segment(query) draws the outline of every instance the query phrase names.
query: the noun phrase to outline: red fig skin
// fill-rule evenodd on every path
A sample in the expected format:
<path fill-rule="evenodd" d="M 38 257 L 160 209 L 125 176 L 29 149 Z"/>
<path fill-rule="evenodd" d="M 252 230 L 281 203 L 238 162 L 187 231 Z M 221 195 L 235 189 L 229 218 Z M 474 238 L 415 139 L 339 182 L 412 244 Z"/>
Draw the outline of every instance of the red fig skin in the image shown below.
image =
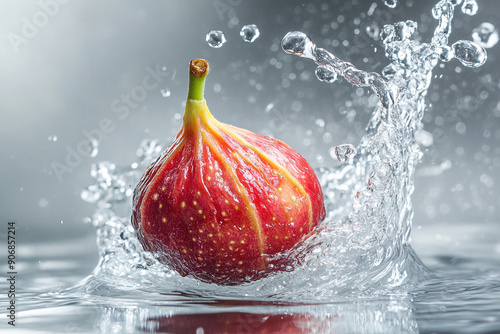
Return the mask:
<path fill-rule="evenodd" d="M 183 126 L 173 143 L 151 164 L 134 191 L 132 222 L 140 242 L 146 251 L 154 252 L 158 259 L 183 275 L 191 275 L 205 282 L 226 285 L 238 284 L 261 278 L 269 273 L 266 258 L 292 248 L 324 219 L 325 213 L 322 190 L 313 170 L 305 159 L 283 142 L 219 122 L 210 113 L 203 98 L 203 84 L 209 64 L 203 60 L 191 61 L 190 90 L 186 104 Z"/>

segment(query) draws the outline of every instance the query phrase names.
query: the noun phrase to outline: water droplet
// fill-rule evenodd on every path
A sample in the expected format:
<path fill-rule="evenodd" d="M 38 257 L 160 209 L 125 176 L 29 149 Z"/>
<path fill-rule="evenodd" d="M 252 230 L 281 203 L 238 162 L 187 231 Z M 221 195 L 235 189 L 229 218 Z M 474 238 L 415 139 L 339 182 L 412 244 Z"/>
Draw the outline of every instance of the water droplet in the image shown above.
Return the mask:
<path fill-rule="evenodd" d="M 98 153 L 99 143 L 99 141 L 95 139 L 91 139 L 90 142 L 90 148 L 91 150 L 89 156 L 92 157 L 96 157 Z"/>
<path fill-rule="evenodd" d="M 43 198 L 39 200 L 39 205 L 41 208 L 45 208 L 48 204 L 49 203 L 47 199 Z"/>
<path fill-rule="evenodd" d="M 60 224 L 64 224 L 63 220 L 60 220 Z"/>
<path fill-rule="evenodd" d="M 275 103 L 270 103 L 266 106 L 265 111 L 267 113 L 271 111 L 272 108 L 273 110 L 274 104 Z"/>
<path fill-rule="evenodd" d="M 82 200 L 83 200 L 89 203 L 93 203 L 100 199 L 100 195 L 101 197 L 101 192 L 97 185 L 90 185 L 80 193 Z"/>
<path fill-rule="evenodd" d="M 325 121 L 323 119 L 317 118 L 319 119 L 316 119 L 315 123 L 317 126 L 322 128 L 325 127 Z"/>
<path fill-rule="evenodd" d="M 369 37 L 375 40 L 378 40 L 380 29 L 375 23 L 373 23 L 366 27 L 366 32 Z"/>
<path fill-rule="evenodd" d="M 321 81 L 328 83 L 333 83 L 337 78 L 337 73 L 327 66 L 322 65 L 317 67 L 315 71 L 317 78 Z"/>
<path fill-rule="evenodd" d="M 169 97 L 171 95 L 171 91 L 168 89 L 162 89 L 161 92 L 162 96 L 165 97 Z"/>
<path fill-rule="evenodd" d="M 49 141 L 53 141 L 54 142 L 58 140 L 58 137 L 55 135 L 51 135 L 53 136 L 49 136 L 48 139 Z"/>
<path fill-rule="evenodd" d="M 154 139 L 144 139 L 141 143 L 136 153 L 137 155 L 142 161 L 147 163 L 147 162 L 152 160 L 153 159 L 160 153 L 162 148 L 158 140 Z"/>
<path fill-rule="evenodd" d="M 357 154 L 356 148 L 351 144 L 344 144 L 337 146 L 334 151 L 336 157 L 339 161 L 344 162 L 345 162 Z"/>
<path fill-rule="evenodd" d="M 472 16 L 476 14 L 478 9 L 478 5 L 476 1 L 474 0 L 464 0 L 462 7 L 462 11 L 464 14 Z"/>
<path fill-rule="evenodd" d="M 422 145 L 427 147 L 432 145 L 433 143 L 433 137 L 432 133 L 429 132 L 422 129 L 419 130 L 415 132 L 415 137 L 416 141 Z"/>
<path fill-rule="evenodd" d="M 253 43 L 260 35 L 260 32 L 258 28 L 255 24 L 250 24 L 242 27 L 241 32 L 240 30 L 240 35 L 245 42 Z"/>
<path fill-rule="evenodd" d="M 384 2 L 387 7 L 391 8 L 395 8 L 397 4 L 397 0 L 385 0 Z"/>
<path fill-rule="evenodd" d="M 283 50 L 288 53 L 297 55 L 306 58 L 315 59 L 315 52 L 316 46 L 307 35 L 301 32 L 295 31 L 286 34 L 282 41 L 281 45 Z"/>
<path fill-rule="evenodd" d="M 219 30 L 211 30 L 206 36 L 206 41 L 209 45 L 210 46 L 214 48 L 220 48 L 226 41 L 226 39 L 223 32 Z"/>
<path fill-rule="evenodd" d="M 230 18 L 228 23 L 228 27 L 231 28 L 235 27 L 239 22 L 239 18 L 235 16 L 234 16 Z"/>
<path fill-rule="evenodd" d="M 447 62 L 451 60 L 454 56 L 452 48 L 446 45 L 444 46 L 443 46 L 438 49 L 439 59 L 444 62 Z"/>
<path fill-rule="evenodd" d="M 497 44 L 499 40 L 499 35 L 498 31 L 493 24 L 488 22 L 484 22 L 473 30 L 472 37 L 474 42 L 484 48 L 490 48 Z"/>
<path fill-rule="evenodd" d="M 455 128 L 456 132 L 460 134 L 464 134 L 466 131 L 466 125 L 462 122 L 458 122 L 455 126 Z"/>
<path fill-rule="evenodd" d="M 470 41 L 464 40 L 460 40 L 453 44 L 452 47 L 455 56 L 464 66 L 474 68 L 478 67 L 484 64 L 487 58 L 486 51 L 482 47 L 475 43 Z"/>

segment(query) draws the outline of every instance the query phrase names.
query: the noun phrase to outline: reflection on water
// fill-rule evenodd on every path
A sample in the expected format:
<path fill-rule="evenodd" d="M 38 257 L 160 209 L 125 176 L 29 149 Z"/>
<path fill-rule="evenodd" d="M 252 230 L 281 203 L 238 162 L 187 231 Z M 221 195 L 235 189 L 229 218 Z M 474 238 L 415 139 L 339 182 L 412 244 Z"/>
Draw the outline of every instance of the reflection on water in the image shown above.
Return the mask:
<path fill-rule="evenodd" d="M 408 303 L 397 301 L 369 301 L 334 305 L 320 305 L 292 306 L 286 305 L 269 307 L 260 305 L 238 308 L 220 303 L 216 306 L 229 308 L 221 313 L 196 313 L 196 307 L 188 313 L 177 313 L 181 310 L 174 310 L 162 309 L 160 313 L 154 316 L 148 315 L 140 329 L 146 332 L 174 333 L 200 333 L 202 328 L 204 333 L 351 333 L 355 332 L 392 333 L 418 333 L 417 325 Z"/>

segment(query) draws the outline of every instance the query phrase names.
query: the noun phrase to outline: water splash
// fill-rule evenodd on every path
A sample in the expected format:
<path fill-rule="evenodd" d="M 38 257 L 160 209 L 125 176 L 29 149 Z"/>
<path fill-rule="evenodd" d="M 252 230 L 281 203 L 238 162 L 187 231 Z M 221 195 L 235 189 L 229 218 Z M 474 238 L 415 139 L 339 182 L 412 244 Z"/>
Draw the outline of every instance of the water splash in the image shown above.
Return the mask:
<path fill-rule="evenodd" d="M 353 64 L 344 61 L 338 58 L 324 49 L 315 47 L 316 46 L 307 35 L 301 32 L 294 31 L 287 34 L 282 41 L 282 47 L 285 52 L 313 60 L 317 64 L 330 71 L 332 71 L 341 76 L 354 85 L 360 87 L 371 87 L 380 98 L 385 108 L 389 108 L 393 102 L 382 76 L 377 73 L 373 72 L 368 73 L 355 68 Z"/>
<path fill-rule="evenodd" d="M 240 31 L 240 35 L 245 42 L 253 43 L 260 35 L 260 32 L 258 28 L 255 24 L 250 24 L 242 27 Z"/>
<path fill-rule="evenodd" d="M 143 252 L 129 221 L 132 186 L 137 183 L 142 172 L 162 150 L 158 140 L 145 140 L 138 151 L 138 160 L 129 166 L 119 168 L 111 163 L 94 164 L 91 173 L 96 183 L 83 191 L 82 199 L 97 203 L 98 208 L 91 219 L 97 230 L 101 260 L 93 275 L 84 284 L 85 293 L 115 296 L 141 288 L 141 297 L 155 299 L 155 296 L 192 294 L 203 297 L 267 299 L 312 300 L 357 294 L 372 294 L 414 283 L 426 275 L 426 271 L 409 246 L 409 237 L 411 232 L 413 180 L 416 166 L 422 155 L 419 143 L 429 142 L 420 127 L 426 105 L 425 99 L 435 66 L 440 62 L 456 58 L 468 67 L 479 67 L 486 59 L 486 51 L 471 41 L 459 41 L 448 47 L 454 10 L 462 2 L 455 0 L 440 0 L 431 13 L 439 22 L 430 43 L 419 42 L 412 37 L 418 27 L 414 21 L 406 21 L 384 26 L 380 34 L 386 56 L 392 62 L 380 74 L 363 70 L 325 50 L 316 46 L 308 36 L 301 32 L 290 32 L 281 40 L 284 52 L 313 60 L 318 65 L 316 72 L 318 78 L 326 82 L 334 82 L 338 75 L 356 87 L 369 87 L 377 96 L 379 101 L 368 124 L 366 133 L 356 148 L 340 145 L 338 157 L 350 159 L 349 163 L 333 168 L 322 168 L 317 171 L 324 192 L 328 218 L 316 232 L 294 249 L 281 256 L 294 259 L 294 269 L 286 268 L 264 279 L 239 286 L 225 287 L 202 283 L 190 277 L 183 277 L 157 262 L 150 254 Z M 464 6 L 473 6 L 474 1 L 465 1 Z M 356 160 L 351 158 L 357 150 Z"/>
<path fill-rule="evenodd" d="M 206 41 L 210 47 L 214 48 L 218 48 L 222 47 L 226 40 L 225 36 L 223 32 L 219 30 L 211 30 L 206 36 Z"/>

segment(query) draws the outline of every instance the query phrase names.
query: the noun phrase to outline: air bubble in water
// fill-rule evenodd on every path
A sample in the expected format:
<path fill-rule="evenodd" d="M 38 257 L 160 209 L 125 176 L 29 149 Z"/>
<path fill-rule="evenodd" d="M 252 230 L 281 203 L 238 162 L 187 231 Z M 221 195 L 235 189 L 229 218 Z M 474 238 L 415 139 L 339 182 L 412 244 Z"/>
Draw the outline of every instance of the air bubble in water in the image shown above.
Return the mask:
<path fill-rule="evenodd" d="M 53 141 L 54 142 L 58 140 L 58 137 L 55 135 L 51 135 L 53 136 L 49 136 L 48 139 L 49 141 Z"/>
<path fill-rule="evenodd" d="M 474 0 L 464 0 L 462 7 L 462 12 L 467 15 L 469 15 L 471 16 L 476 14 L 478 9 L 478 5 L 476 1 Z"/>
<path fill-rule="evenodd" d="M 321 65 L 316 68 L 315 73 L 318 79 L 321 81 L 328 83 L 333 83 L 337 78 L 337 73 L 327 66 Z"/>
<path fill-rule="evenodd" d="M 255 24 L 250 24 L 242 27 L 241 32 L 240 30 L 240 35 L 245 42 L 253 43 L 260 35 L 260 32 L 258 28 Z"/>
<path fill-rule="evenodd" d="M 397 4 L 397 0 L 385 0 L 384 2 L 387 7 L 391 8 L 395 8 Z"/>
<path fill-rule="evenodd" d="M 484 64 L 487 58 L 486 51 L 482 47 L 475 43 L 470 41 L 464 40 L 460 40 L 453 44 L 452 47 L 455 56 L 464 66 L 474 68 L 478 67 Z"/>
<path fill-rule="evenodd" d="M 345 162 L 357 154 L 356 148 L 351 144 L 344 144 L 337 146 L 334 151 L 336 157 L 339 161 L 344 162 Z"/>
<path fill-rule="evenodd" d="M 206 36 L 206 41 L 209 45 L 210 46 L 214 48 L 220 48 L 226 41 L 226 39 L 223 32 L 219 30 L 211 30 Z"/>
<path fill-rule="evenodd" d="M 488 22 L 484 22 L 473 30 L 472 37 L 474 42 L 484 48 L 490 48 L 497 44 L 499 40 L 499 36 L 498 31 L 493 24 Z"/>
<path fill-rule="evenodd" d="M 168 89 L 162 89 L 161 92 L 162 96 L 165 97 L 169 97 L 171 95 L 171 91 Z"/>
<path fill-rule="evenodd" d="M 282 41 L 282 48 L 285 52 L 314 60 L 315 58 L 315 52 L 316 46 L 307 35 L 301 32 L 297 31 L 293 31 L 286 34 Z"/>

